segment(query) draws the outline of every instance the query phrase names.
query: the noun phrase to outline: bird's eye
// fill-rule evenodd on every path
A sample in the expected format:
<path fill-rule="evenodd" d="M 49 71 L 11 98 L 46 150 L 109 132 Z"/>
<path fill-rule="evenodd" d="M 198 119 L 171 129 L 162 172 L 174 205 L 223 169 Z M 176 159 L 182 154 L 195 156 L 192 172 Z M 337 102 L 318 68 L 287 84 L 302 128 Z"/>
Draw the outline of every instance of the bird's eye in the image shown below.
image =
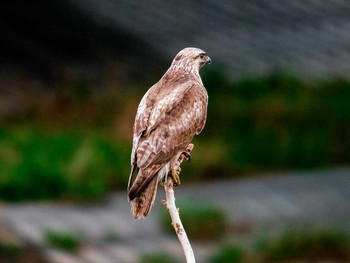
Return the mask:
<path fill-rule="evenodd" d="M 200 58 L 203 59 L 204 59 L 205 55 L 204 54 L 200 54 Z"/>

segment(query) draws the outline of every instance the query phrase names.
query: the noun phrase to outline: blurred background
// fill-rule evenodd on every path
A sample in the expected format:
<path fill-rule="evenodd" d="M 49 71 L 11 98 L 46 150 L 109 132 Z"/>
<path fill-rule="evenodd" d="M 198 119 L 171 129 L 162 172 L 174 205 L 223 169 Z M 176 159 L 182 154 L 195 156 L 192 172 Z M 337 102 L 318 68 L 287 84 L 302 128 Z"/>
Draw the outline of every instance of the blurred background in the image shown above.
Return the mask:
<path fill-rule="evenodd" d="M 161 188 L 149 219 L 138 221 L 132 219 L 126 197 L 126 187 L 130 169 L 132 127 L 138 103 L 149 87 L 159 80 L 179 50 L 189 45 L 206 50 L 213 62 L 202 70 L 201 75 L 209 94 L 208 120 L 204 132 L 194 140 L 193 162 L 182 164 L 182 185 L 175 189 L 178 205 L 198 262 L 217 263 L 234 262 L 350 262 L 350 21 L 350 3 L 346 0 L 330 1 L 209 1 L 169 1 L 77 0 L 31 1 L 15 0 L 1 3 L 0 18 L 0 262 L 98 263 L 109 262 L 184 262 L 184 256 L 170 224 L 170 218 L 159 200 L 165 198 Z"/>

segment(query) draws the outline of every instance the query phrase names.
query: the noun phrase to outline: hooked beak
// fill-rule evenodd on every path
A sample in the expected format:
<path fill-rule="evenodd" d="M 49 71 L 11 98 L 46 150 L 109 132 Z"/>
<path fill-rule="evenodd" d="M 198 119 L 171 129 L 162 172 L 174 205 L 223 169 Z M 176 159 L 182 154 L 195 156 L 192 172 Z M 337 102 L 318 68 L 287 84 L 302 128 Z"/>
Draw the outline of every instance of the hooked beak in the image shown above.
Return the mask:
<path fill-rule="evenodd" d="M 211 60 L 209 56 L 207 56 L 207 60 L 206 64 L 210 64 L 211 62 Z"/>

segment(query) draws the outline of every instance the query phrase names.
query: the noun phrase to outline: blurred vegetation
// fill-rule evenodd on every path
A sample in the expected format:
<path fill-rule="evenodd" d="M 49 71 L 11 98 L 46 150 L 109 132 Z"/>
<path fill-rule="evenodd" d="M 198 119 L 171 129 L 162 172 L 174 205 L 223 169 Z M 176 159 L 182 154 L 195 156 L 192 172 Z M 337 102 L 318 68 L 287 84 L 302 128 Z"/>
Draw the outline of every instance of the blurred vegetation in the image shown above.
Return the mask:
<path fill-rule="evenodd" d="M 49 262 L 44 258 L 46 257 L 38 245 L 25 240 L 12 231 L 12 229 L 5 228 L 4 226 L 0 226 L 0 263 L 30 263 L 34 262 L 39 263 L 45 263 Z"/>
<path fill-rule="evenodd" d="M 111 190 L 125 189 L 129 175 L 132 132 L 132 126 L 138 103 L 147 87 L 142 86 L 143 91 L 130 87 L 124 89 L 111 85 L 112 79 L 107 78 L 107 82 L 100 84 L 100 90 L 86 79 L 75 76 L 58 84 L 64 88 L 51 90 L 26 90 L 25 83 L 20 90 L 24 95 L 17 98 L 15 112 L 0 113 L 0 199 L 14 201 L 30 199 L 67 198 L 72 199 L 95 198 L 102 197 Z M 193 163 L 183 165 L 184 180 L 193 180 L 217 178 L 228 178 L 265 171 L 314 168 L 329 166 L 348 165 L 350 160 L 350 80 L 339 78 L 333 78 L 326 80 L 302 80 L 287 74 L 277 73 L 266 76 L 248 77 L 234 81 L 229 80 L 222 69 L 211 66 L 202 71 L 203 81 L 209 93 L 209 107 L 207 124 L 202 134 L 194 139 Z M 36 85 L 29 83 L 31 87 Z"/>
<path fill-rule="evenodd" d="M 44 234 L 45 239 L 48 243 L 50 245 L 55 248 L 67 251 L 72 252 L 76 251 L 81 245 L 83 241 L 83 237 L 77 234 L 73 234 L 71 233 L 54 230 L 47 230 Z"/>
<path fill-rule="evenodd" d="M 209 91 L 210 97 L 208 124 L 204 133 L 209 137 L 219 141 L 221 145 L 226 145 L 224 153 L 219 152 L 220 162 L 225 164 L 233 174 L 237 171 L 241 173 L 257 170 L 268 169 L 278 169 L 305 168 L 350 163 L 350 140 L 347 135 L 350 131 L 350 80 L 335 78 L 330 80 L 304 81 L 294 77 L 278 73 L 262 77 L 242 79 L 232 84 L 218 71 L 209 73 L 203 79 Z M 202 143 L 198 146 L 203 147 Z"/>
<path fill-rule="evenodd" d="M 152 253 L 146 253 L 140 256 L 140 263 L 175 263 L 179 262 L 178 260 L 171 256 L 163 252 L 156 252 Z"/>
<path fill-rule="evenodd" d="M 234 244 L 230 244 L 228 245 L 224 245 L 218 249 L 218 251 L 213 255 L 209 261 L 211 263 L 238 263 L 242 262 L 244 255 L 244 250 L 240 247 Z"/>
<path fill-rule="evenodd" d="M 0 245 L 0 258 L 11 258 L 13 259 L 19 253 L 21 249 L 19 245 L 14 242 L 13 242 L 10 240 L 1 240 Z"/>
<path fill-rule="evenodd" d="M 315 262 L 320 259 L 325 260 L 336 260 L 340 262 L 350 262 L 350 235 L 348 232 L 335 230 L 323 229 L 325 230 L 314 230 L 294 232 L 287 232 L 283 234 L 275 240 L 270 240 L 260 241 L 258 248 L 260 252 L 260 255 L 264 262 L 290 262 L 293 260 L 305 261 L 310 262 Z"/>
<path fill-rule="evenodd" d="M 122 187 L 128 178 L 129 146 L 104 136 L 102 132 L 82 130 L 63 130 L 47 131 L 22 127 L 13 129 L 0 129 L 0 164 L 1 168 L 0 187 L 0 194 L 3 199 L 13 201 L 32 199 L 66 198 L 73 199 L 100 198 L 111 190 Z"/>
<path fill-rule="evenodd" d="M 179 210 L 182 222 L 185 228 L 187 234 L 191 240 L 204 241 L 213 241 L 220 240 L 224 236 L 226 231 L 228 227 L 228 220 L 224 211 L 217 207 L 211 205 L 198 202 L 188 201 L 184 202 L 179 202 L 178 206 L 181 208 Z M 162 225 L 164 230 L 172 234 L 174 233 L 174 229 L 171 224 L 171 220 L 167 211 L 162 211 Z"/>
<path fill-rule="evenodd" d="M 221 245 L 209 260 L 210 263 L 243 262 L 247 263 L 254 262 L 254 263 L 271 262 L 279 263 L 286 262 L 296 262 L 300 263 L 313 262 L 350 262 L 350 235 L 347 230 L 327 229 L 317 229 L 313 228 L 309 229 L 306 228 L 298 230 L 282 232 L 280 235 L 273 237 L 265 237 L 256 241 L 257 245 L 253 247 L 235 243 L 228 243 Z"/>
<path fill-rule="evenodd" d="M 33 245 L 28 245 L 25 247 L 21 247 L 19 248 L 15 247 L 11 247 L 11 244 L 0 244 L 0 255 L 1 263 L 34 263 L 32 262 L 39 263 L 49 263 L 41 249 L 37 246 Z"/>

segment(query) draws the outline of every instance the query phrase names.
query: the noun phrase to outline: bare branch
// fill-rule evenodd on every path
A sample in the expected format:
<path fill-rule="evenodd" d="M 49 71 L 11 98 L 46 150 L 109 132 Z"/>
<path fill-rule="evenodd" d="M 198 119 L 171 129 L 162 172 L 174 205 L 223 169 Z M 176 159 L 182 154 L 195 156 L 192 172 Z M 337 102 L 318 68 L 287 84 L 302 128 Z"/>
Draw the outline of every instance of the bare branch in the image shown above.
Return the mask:
<path fill-rule="evenodd" d="M 174 227 L 176 234 L 180 242 L 186 258 L 186 262 L 189 263 L 194 263 L 196 262 L 192 248 L 180 218 L 178 209 L 176 208 L 174 191 L 173 186 L 174 186 L 172 177 L 168 176 L 164 185 L 165 192 L 166 196 L 166 201 L 162 202 L 167 208 L 169 212 L 172 222 L 172 226 Z"/>

